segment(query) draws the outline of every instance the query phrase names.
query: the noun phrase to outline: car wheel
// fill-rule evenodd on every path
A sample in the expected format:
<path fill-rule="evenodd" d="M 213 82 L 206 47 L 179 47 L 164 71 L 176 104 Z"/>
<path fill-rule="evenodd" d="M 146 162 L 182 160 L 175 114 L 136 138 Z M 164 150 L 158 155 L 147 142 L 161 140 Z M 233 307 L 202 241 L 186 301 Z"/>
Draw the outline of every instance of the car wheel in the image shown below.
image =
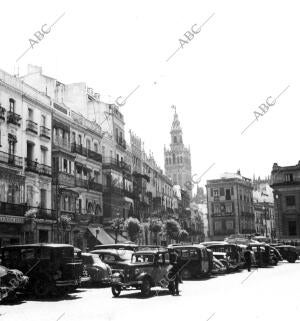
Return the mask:
<path fill-rule="evenodd" d="M 289 264 L 290 263 L 295 263 L 296 260 L 294 258 L 290 257 L 288 259 Z"/>
<path fill-rule="evenodd" d="M 121 287 L 118 285 L 113 285 L 111 289 L 112 291 L 113 296 L 115 297 L 119 297 L 119 296 L 121 293 Z"/>
<path fill-rule="evenodd" d="M 190 270 L 186 268 L 184 268 L 181 273 L 181 276 L 183 280 L 186 280 L 191 278 L 192 276 Z"/>
<path fill-rule="evenodd" d="M 33 285 L 33 290 L 35 297 L 40 298 L 40 299 L 48 297 L 51 293 L 53 289 L 51 282 L 46 280 L 42 278 L 38 278 L 40 279 L 35 279 Z"/>
<path fill-rule="evenodd" d="M 149 278 L 144 278 L 143 282 L 141 286 L 141 292 L 143 296 L 149 296 L 151 292 L 151 286 Z"/>

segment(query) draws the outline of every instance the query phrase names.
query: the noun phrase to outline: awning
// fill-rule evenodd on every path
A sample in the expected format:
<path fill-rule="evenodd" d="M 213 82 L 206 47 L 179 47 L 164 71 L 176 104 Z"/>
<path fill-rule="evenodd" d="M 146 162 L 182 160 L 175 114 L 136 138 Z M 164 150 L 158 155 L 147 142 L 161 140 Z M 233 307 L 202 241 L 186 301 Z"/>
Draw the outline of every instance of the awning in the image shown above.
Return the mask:
<path fill-rule="evenodd" d="M 117 242 L 120 243 L 128 243 L 129 241 L 129 240 L 119 234 L 118 234 L 117 238 Z M 115 243 L 115 242 L 116 241 L 112 242 Z"/>
<path fill-rule="evenodd" d="M 115 242 L 115 241 L 103 228 L 99 227 L 95 228 L 93 227 L 89 227 L 88 229 L 91 233 L 97 240 L 99 243 L 103 245 L 108 244 L 114 244 Z M 119 236 L 118 237 L 119 239 Z"/>

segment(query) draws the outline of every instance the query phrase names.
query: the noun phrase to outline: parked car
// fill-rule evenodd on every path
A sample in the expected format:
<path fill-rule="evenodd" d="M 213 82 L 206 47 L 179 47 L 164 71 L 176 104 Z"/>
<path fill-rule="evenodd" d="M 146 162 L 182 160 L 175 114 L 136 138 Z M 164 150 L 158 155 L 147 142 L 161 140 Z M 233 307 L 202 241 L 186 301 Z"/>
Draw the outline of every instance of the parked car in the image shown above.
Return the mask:
<path fill-rule="evenodd" d="M 234 271 L 238 270 L 244 266 L 244 263 L 241 258 L 240 252 L 237 245 L 236 244 L 232 244 L 225 242 L 219 241 L 221 242 L 206 242 L 200 243 L 213 251 L 213 255 L 223 263 L 226 267 L 228 272 Z"/>
<path fill-rule="evenodd" d="M 95 254 L 97 254 L 99 257 L 104 263 L 109 265 L 111 269 L 122 269 L 127 263 L 131 261 L 131 257 L 134 252 L 130 250 L 126 250 L 112 249 L 101 249 L 90 251 L 90 253 Z"/>
<path fill-rule="evenodd" d="M 153 249 L 151 250 L 134 252 L 130 261 L 123 264 L 123 269 L 113 273 L 112 280 L 112 292 L 115 297 L 118 297 L 123 290 L 140 290 L 143 296 L 149 296 L 151 292 L 151 287 L 155 287 L 158 286 L 163 288 L 167 287 L 171 293 L 173 293 L 174 285 L 172 281 L 168 282 L 166 278 L 171 266 L 169 264 L 169 254 L 167 250 L 163 249 Z"/>
<path fill-rule="evenodd" d="M 198 278 L 199 277 L 208 276 L 211 274 L 213 267 L 213 256 L 212 252 L 204 246 L 199 244 L 189 244 L 185 245 L 179 244 L 173 244 L 168 247 L 169 251 L 173 248 L 178 256 L 178 264 L 182 267 L 181 274 L 182 279 Z"/>
<path fill-rule="evenodd" d="M 298 258 L 298 256 L 297 251 L 295 247 L 290 245 L 278 245 L 280 246 L 276 246 L 276 248 L 280 253 L 284 260 L 286 260 L 290 263 L 295 263 L 295 262 Z"/>
<path fill-rule="evenodd" d="M 14 296 L 17 291 L 21 291 L 25 289 L 25 288 L 28 283 L 29 278 L 26 276 L 24 276 L 22 272 L 18 270 L 14 269 L 9 269 L 1 265 L 0 266 L 0 302 L 3 300 L 8 299 Z"/>
<path fill-rule="evenodd" d="M 215 274 L 222 274 L 227 272 L 226 266 L 219 260 L 214 256 L 213 257 L 213 264 L 212 273 Z"/>
<path fill-rule="evenodd" d="M 39 243 L 37 244 L 15 245 L 10 245 L 2 247 L 1 250 L 2 264 L 9 268 L 16 268 L 29 276 L 28 290 L 33 293 L 36 297 L 41 298 L 49 296 L 50 294 L 67 293 L 80 285 L 83 268 L 82 262 L 75 262 L 74 255 L 74 249 L 72 245 L 66 244 L 59 244 Z"/>
<path fill-rule="evenodd" d="M 108 265 L 101 261 L 101 260 L 97 254 L 87 253 L 81 253 L 82 262 L 84 267 L 87 271 L 88 275 L 90 278 L 90 283 L 109 284 L 110 284 L 112 271 L 109 265 Z"/>
<path fill-rule="evenodd" d="M 245 257 L 244 259 L 244 254 L 247 249 L 248 246 L 243 244 L 237 244 L 237 247 L 239 251 L 241 258 L 241 259 L 243 263 L 243 268 L 247 267 L 246 266 Z M 252 266 L 256 266 L 256 263 L 255 254 L 253 250 L 250 250 L 251 256 L 251 264 Z"/>
<path fill-rule="evenodd" d="M 275 255 L 271 250 L 269 245 L 265 243 L 249 243 L 249 245 L 248 245 L 255 254 L 255 257 L 257 265 L 260 267 L 271 265 L 277 265 L 278 261 L 277 257 Z"/>
<path fill-rule="evenodd" d="M 270 246 L 270 250 L 272 254 L 276 257 L 277 261 L 283 261 L 283 258 L 281 254 L 276 247 Z"/>

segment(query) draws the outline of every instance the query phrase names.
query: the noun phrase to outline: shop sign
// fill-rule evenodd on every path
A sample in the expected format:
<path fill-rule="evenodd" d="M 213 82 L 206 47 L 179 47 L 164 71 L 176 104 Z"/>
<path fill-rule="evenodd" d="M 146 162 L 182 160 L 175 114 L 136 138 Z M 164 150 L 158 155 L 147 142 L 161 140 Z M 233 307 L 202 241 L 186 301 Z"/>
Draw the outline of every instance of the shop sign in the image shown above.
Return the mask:
<path fill-rule="evenodd" d="M 0 223 L 8 223 L 19 224 L 23 224 L 24 222 L 24 217 L 10 216 L 4 215 L 0 215 Z"/>

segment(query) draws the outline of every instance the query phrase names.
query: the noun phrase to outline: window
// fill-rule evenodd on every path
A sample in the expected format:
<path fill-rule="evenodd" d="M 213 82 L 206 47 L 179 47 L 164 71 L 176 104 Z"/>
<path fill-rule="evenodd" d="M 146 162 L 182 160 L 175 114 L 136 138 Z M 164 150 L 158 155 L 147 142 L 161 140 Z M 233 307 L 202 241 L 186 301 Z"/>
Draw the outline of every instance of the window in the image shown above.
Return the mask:
<path fill-rule="evenodd" d="M 220 209 L 220 204 L 214 204 L 214 214 L 218 214 L 222 211 Z"/>
<path fill-rule="evenodd" d="M 33 121 L 33 110 L 30 108 L 28 108 L 28 119 L 32 121 Z"/>
<path fill-rule="evenodd" d="M 91 145 L 90 140 L 86 140 L 86 147 L 89 151 L 91 149 Z"/>
<path fill-rule="evenodd" d="M 72 132 L 72 135 L 71 138 L 72 136 L 71 140 L 72 138 L 72 143 L 76 143 L 76 136 L 75 132 Z"/>
<path fill-rule="evenodd" d="M 231 196 L 230 189 L 226 189 L 226 194 L 225 199 L 227 200 L 231 200 Z"/>
<path fill-rule="evenodd" d="M 295 196 L 293 195 L 291 196 L 286 196 L 286 206 L 290 207 L 295 206 Z"/>
<path fill-rule="evenodd" d="M 105 146 L 102 146 L 102 156 L 105 157 Z"/>
<path fill-rule="evenodd" d="M 96 143 L 94 143 L 94 150 L 97 154 L 98 152 L 98 144 Z"/>
<path fill-rule="evenodd" d="M 226 230 L 231 231 L 233 230 L 233 222 L 231 219 L 230 221 L 226 221 Z"/>
<path fill-rule="evenodd" d="M 16 113 L 15 112 L 15 100 L 11 98 L 9 100 L 9 108 L 10 112 Z"/>
<path fill-rule="evenodd" d="M 68 161 L 65 159 L 63 159 L 63 170 L 66 174 L 68 171 Z"/>
<path fill-rule="evenodd" d="M 47 160 L 47 152 L 45 148 L 42 148 L 42 145 L 41 147 L 41 164 L 46 164 Z"/>
<path fill-rule="evenodd" d="M 222 226 L 221 222 L 217 221 L 214 223 L 215 232 L 216 231 L 221 231 L 222 227 Z"/>
<path fill-rule="evenodd" d="M 215 197 L 218 197 L 219 195 L 219 190 L 218 189 L 214 189 L 214 191 L 213 192 Z"/>
<path fill-rule="evenodd" d="M 235 188 L 231 187 L 231 195 L 234 195 L 234 189 Z"/>
<path fill-rule="evenodd" d="M 45 127 L 46 127 L 46 116 L 45 115 L 41 115 L 41 125 Z"/>
<path fill-rule="evenodd" d="M 210 192 L 212 198 L 213 196 L 213 189 L 211 188 L 210 190 L 211 194 Z"/>
<path fill-rule="evenodd" d="M 226 204 L 225 208 L 226 206 L 226 213 L 231 213 L 232 211 L 232 204 L 230 203 L 228 204 Z"/>
<path fill-rule="evenodd" d="M 173 140 L 176 145 L 177 142 L 177 138 L 178 137 L 174 136 L 174 140 Z"/>
<path fill-rule="evenodd" d="M 29 206 L 33 206 L 33 186 L 29 185 L 27 185 L 27 205 Z"/>
<path fill-rule="evenodd" d="M 225 195 L 224 190 L 224 189 L 222 186 L 220 189 L 220 196 L 224 196 Z"/>
<path fill-rule="evenodd" d="M 296 221 L 289 221 L 288 224 L 288 228 L 289 236 L 296 236 L 297 234 Z"/>
<path fill-rule="evenodd" d="M 42 209 L 46 209 L 47 207 L 47 191 L 45 189 L 41 189 L 40 192 L 40 205 Z"/>
<path fill-rule="evenodd" d="M 286 174 L 285 177 L 285 181 L 288 182 L 293 182 L 293 174 Z"/>
<path fill-rule="evenodd" d="M 78 135 L 78 144 L 81 145 L 82 145 L 82 136 L 80 135 Z"/>

